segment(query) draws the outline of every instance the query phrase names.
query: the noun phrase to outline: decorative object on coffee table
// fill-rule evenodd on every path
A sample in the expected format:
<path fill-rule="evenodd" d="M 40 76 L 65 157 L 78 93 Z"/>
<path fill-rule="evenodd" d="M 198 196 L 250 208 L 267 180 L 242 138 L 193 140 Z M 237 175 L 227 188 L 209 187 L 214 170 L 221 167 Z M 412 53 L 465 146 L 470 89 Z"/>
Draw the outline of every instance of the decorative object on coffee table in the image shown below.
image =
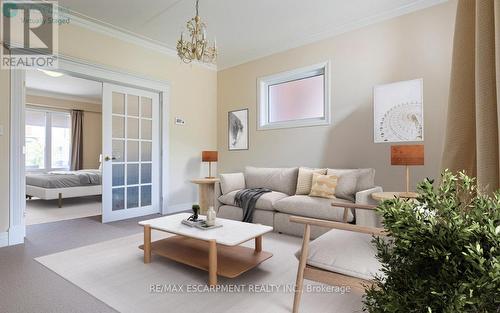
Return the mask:
<path fill-rule="evenodd" d="M 202 151 L 202 162 L 208 162 L 209 164 L 209 175 L 206 177 L 204 178 L 216 178 L 212 176 L 212 162 L 217 162 L 218 160 L 218 152 L 216 151 Z"/>
<path fill-rule="evenodd" d="M 241 150 L 248 150 L 248 140 L 249 142 L 248 133 L 248 109 L 239 110 L 233 111 L 228 112 L 228 148 L 230 151 Z"/>
<path fill-rule="evenodd" d="M 206 214 L 209 207 L 214 205 L 214 187 L 216 182 L 220 182 L 218 178 L 200 178 L 198 179 L 192 179 L 191 182 L 199 186 L 199 205 L 201 214 Z"/>
<path fill-rule="evenodd" d="M 391 165 L 402 165 L 406 166 L 406 192 L 410 192 L 409 188 L 410 182 L 410 176 L 409 165 L 424 165 L 424 145 L 392 145 L 391 148 Z"/>
<path fill-rule="evenodd" d="M 144 228 L 144 243 L 139 248 L 144 250 L 144 263 L 150 263 L 152 254 L 162 256 L 177 262 L 203 270 L 208 271 L 209 275 L 208 283 L 212 286 L 217 285 L 217 276 L 235 278 L 257 266 L 271 257 L 272 253 L 262 251 L 262 235 L 272 231 L 272 227 L 258 224 L 254 224 L 224 219 L 217 219 L 217 225 L 223 226 L 214 229 L 204 230 L 193 227 L 187 227 L 181 222 L 189 217 L 189 213 L 181 213 L 139 222 Z M 177 235 L 151 243 L 151 229 L 169 233 Z M 253 239 L 256 241 L 254 249 L 241 246 L 241 244 Z"/>

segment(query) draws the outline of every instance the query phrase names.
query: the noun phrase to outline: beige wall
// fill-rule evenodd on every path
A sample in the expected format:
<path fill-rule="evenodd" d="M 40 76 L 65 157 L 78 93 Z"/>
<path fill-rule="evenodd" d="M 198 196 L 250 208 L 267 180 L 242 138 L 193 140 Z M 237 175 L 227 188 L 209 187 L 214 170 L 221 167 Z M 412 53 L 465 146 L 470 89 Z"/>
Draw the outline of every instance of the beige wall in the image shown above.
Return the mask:
<path fill-rule="evenodd" d="M 427 176 L 436 177 L 439 173 L 450 73 L 452 44 L 456 2 L 451 2 L 360 29 L 326 40 L 267 57 L 222 71 L 218 72 L 218 116 L 219 120 L 218 143 L 220 154 L 219 168 L 224 172 L 241 170 L 244 165 L 267 166 L 299 166 L 348 168 L 373 167 L 377 169 L 376 182 L 388 190 L 403 190 L 404 168 L 390 166 L 390 144 L 373 144 L 372 90 L 375 85 L 417 78 L 424 78 L 425 132 L 426 166 L 413 169 L 412 185 Z M 259 77 L 321 62 L 331 60 L 332 126 L 256 131 L 256 81 Z M 249 107 L 250 147 L 248 151 L 231 152 L 227 151 L 227 111 Z"/>
<path fill-rule="evenodd" d="M 70 24 L 61 26 L 59 30 L 59 50 L 62 54 L 86 60 L 107 66 L 162 80 L 168 80 L 171 85 L 169 126 L 170 130 L 170 165 L 168 206 L 196 202 L 197 192 L 196 187 L 189 183 L 189 179 L 201 175 L 201 151 L 207 149 L 216 149 L 217 115 L 216 99 L 217 85 L 217 72 L 195 65 L 191 66 L 181 63 L 177 58 L 158 53 L 108 36 L 75 26 Z M 0 138 L 0 200 L 0 232 L 7 230 L 8 220 L 8 135 Z M 5 70 L 0 70 L 1 83 L 0 104 L 0 120 L 4 127 L 9 127 L 7 116 L 10 96 L 7 82 L 8 74 Z M 175 116 L 180 116 L 186 120 L 186 126 L 176 126 L 173 122 Z"/>
<path fill-rule="evenodd" d="M 26 98 L 26 102 L 28 105 L 53 108 L 57 109 L 74 110 L 80 110 L 84 111 L 83 118 L 83 169 L 95 169 L 99 168 L 99 156 L 102 150 L 102 121 L 101 110 L 102 104 L 62 99 L 59 99 L 51 97 L 27 95 Z"/>

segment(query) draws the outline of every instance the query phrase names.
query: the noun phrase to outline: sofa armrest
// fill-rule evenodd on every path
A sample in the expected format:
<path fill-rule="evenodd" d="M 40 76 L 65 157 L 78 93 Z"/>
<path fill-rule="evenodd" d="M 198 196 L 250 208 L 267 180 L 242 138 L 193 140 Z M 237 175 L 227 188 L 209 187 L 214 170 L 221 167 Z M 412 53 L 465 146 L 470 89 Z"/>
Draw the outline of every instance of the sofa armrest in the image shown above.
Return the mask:
<path fill-rule="evenodd" d="M 220 207 L 222 204 L 219 200 L 219 198 L 222 194 L 221 185 L 220 187 L 220 182 L 215 182 L 214 187 L 214 209 L 218 214 L 218 211 Z"/>
<path fill-rule="evenodd" d="M 378 228 L 382 227 L 382 222 L 381 218 L 377 212 L 357 209 L 355 211 L 356 225 L 359 225 L 373 227 L 378 227 Z M 376 192 L 383 192 L 383 188 L 378 186 L 370 189 L 357 192 L 355 196 L 356 204 L 367 205 L 378 205 L 378 201 L 374 200 L 371 195 Z"/>

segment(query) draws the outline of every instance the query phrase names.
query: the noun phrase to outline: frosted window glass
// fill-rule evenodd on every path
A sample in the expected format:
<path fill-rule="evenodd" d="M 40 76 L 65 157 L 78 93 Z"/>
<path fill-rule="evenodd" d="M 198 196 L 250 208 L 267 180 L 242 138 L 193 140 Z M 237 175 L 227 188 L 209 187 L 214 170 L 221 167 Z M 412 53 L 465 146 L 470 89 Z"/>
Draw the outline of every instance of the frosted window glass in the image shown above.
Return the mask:
<path fill-rule="evenodd" d="M 127 138 L 134 139 L 138 139 L 139 137 L 139 119 L 135 118 L 128 118 L 127 121 Z"/>
<path fill-rule="evenodd" d="M 139 187 L 128 187 L 127 190 L 127 208 L 135 208 L 139 206 Z"/>
<path fill-rule="evenodd" d="M 125 136 L 125 125 L 124 118 L 120 116 L 113 116 L 112 119 L 112 137 L 115 138 L 124 138 Z"/>
<path fill-rule="evenodd" d="M 306 119 L 311 118 L 321 118 L 325 116 L 324 107 L 324 74 L 311 77 L 292 81 L 269 86 L 269 123 Z"/>

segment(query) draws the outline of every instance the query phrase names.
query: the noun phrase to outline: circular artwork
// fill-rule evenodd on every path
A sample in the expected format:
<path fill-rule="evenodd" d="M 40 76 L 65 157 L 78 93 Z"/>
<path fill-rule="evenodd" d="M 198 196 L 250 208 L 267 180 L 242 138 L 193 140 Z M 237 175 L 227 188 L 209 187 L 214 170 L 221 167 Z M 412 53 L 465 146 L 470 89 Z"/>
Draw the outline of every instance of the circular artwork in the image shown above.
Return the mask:
<path fill-rule="evenodd" d="M 423 127 L 422 104 L 418 102 L 409 102 L 405 103 L 401 103 L 394 106 L 387 111 L 380 120 L 379 129 L 380 138 L 385 142 L 393 141 L 395 139 L 401 141 L 419 141 L 423 139 Z"/>

